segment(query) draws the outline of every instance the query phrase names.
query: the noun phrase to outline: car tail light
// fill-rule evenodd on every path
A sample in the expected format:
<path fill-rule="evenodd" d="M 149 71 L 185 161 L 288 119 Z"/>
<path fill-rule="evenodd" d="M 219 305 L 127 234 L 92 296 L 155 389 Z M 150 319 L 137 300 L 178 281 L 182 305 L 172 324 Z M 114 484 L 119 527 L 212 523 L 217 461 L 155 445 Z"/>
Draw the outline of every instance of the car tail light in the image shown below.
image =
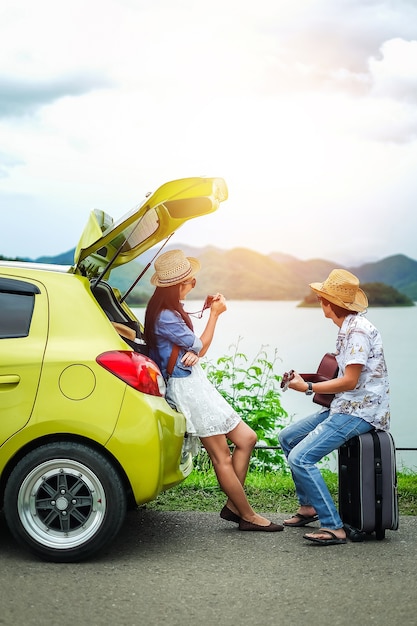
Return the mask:
<path fill-rule="evenodd" d="M 141 354 L 131 351 L 111 351 L 100 354 L 96 359 L 97 363 L 119 378 L 132 387 L 143 393 L 156 396 L 164 396 L 166 388 L 164 379 L 157 365 L 149 358 Z"/>

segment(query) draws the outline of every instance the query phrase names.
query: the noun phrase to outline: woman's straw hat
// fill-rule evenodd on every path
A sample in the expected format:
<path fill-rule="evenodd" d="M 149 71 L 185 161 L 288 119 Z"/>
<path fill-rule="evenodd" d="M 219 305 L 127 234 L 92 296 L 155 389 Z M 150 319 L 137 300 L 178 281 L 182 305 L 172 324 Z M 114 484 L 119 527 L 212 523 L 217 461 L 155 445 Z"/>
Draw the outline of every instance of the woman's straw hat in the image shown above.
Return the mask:
<path fill-rule="evenodd" d="M 196 258 L 190 257 L 186 257 L 182 250 L 174 250 L 163 253 L 154 263 L 155 272 L 150 280 L 151 284 L 160 287 L 166 287 L 179 284 L 193 277 L 201 268 L 200 262 Z"/>
<path fill-rule="evenodd" d="M 360 287 L 358 278 L 348 271 L 343 269 L 333 269 L 324 283 L 311 283 L 310 286 L 312 290 L 320 296 L 333 303 L 345 309 L 358 312 L 363 312 L 368 306 L 368 299 L 366 295 Z"/>

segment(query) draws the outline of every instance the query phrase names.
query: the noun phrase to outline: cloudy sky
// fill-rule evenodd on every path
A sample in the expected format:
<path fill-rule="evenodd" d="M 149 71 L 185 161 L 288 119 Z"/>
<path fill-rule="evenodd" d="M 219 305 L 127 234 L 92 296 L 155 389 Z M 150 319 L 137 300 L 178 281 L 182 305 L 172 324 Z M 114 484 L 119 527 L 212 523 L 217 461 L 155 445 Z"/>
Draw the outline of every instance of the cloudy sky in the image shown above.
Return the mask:
<path fill-rule="evenodd" d="M 141 202 L 146 194 L 169 180 L 196 175 L 222 176 L 228 184 L 229 198 L 216 213 L 186 225 L 175 237 L 175 243 L 212 244 L 223 248 L 246 247 L 265 253 L 279 251 L 304 259 L 319 257 L 353 264 L 401 253 L 417 260 L 417 2 L 411 0 L 74 0 L 2 0 L 0 7 L 0 255 L 34 257 L 59 254 L 75 246 L 93 207 L 105 210 L 116 219 Z"/>

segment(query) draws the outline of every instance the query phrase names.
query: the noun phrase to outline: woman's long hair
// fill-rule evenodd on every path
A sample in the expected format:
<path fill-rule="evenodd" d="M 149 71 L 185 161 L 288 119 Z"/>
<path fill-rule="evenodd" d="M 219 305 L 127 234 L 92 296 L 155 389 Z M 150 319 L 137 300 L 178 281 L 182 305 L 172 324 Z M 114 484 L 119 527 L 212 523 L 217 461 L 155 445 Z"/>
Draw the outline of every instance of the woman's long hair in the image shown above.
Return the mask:
<path fill-rule="evenodd" d="M 189 315 L 184 310 L 179 298 L 179 294 L 180 284 L 167 287 L 156 287 L 154 293 L 148 303 L 146 310 L 144 324 L 144 330 L 145 340 L 148 346 L 156 348 L 155 325 L 156 321 L 161 311 L 166 309 L 176 311 L 182 318 L 188 327 L 193 331 L 193 325 Z"/>

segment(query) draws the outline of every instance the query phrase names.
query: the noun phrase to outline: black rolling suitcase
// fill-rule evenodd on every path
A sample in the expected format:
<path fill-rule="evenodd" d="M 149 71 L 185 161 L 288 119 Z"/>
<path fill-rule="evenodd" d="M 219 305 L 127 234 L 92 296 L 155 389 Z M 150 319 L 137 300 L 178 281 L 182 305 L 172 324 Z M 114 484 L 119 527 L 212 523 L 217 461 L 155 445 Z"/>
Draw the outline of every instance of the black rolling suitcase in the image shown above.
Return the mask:
<path fill-rule="evenodd" d="M 353 541 L 363 541 L 366 535 L 375 533 L 376 539 L 381 540 L 385 537 L 385 530 L 397 530 L 399 523 L 395 447 L 391 433 L 375 430 L 370 432 L 354 437 L 339 448 L 338 457 L 339 485 L 339 512 L 344 523 L 347 535 Z"/>

